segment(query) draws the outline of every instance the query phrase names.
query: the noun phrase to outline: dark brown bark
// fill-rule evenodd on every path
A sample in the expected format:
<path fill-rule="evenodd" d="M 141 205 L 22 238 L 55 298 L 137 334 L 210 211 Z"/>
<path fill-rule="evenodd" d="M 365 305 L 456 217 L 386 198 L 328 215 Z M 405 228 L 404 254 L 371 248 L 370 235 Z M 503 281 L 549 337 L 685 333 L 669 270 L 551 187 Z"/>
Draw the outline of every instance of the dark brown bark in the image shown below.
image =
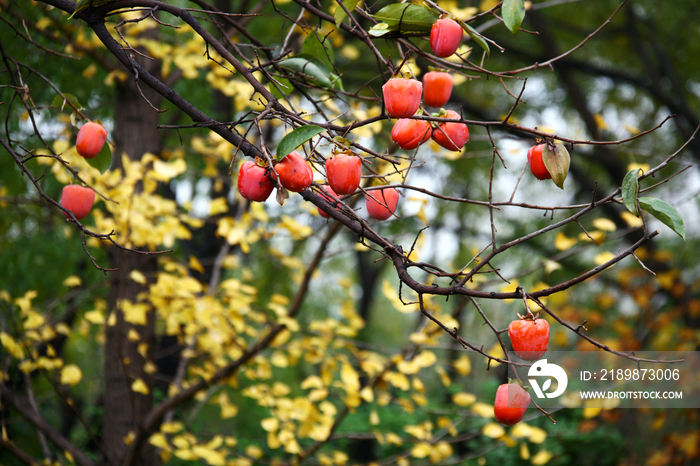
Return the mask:
<path fill-rule="evenodd" d="M 154 377 L 143 370 L 147 359 L 152 361 L 151 355 L 155 345 L 154 328 L 155 315 L 149 311 L 146 325 L 137 325 L 125 322 L 120 303 L 125 300 L 136 302 L 139 293 L 147 290 L 146 286 L 137 283 L 130 278 L 131 271 L 138 270 L 149 278 L 153 277 L 157 268 L 156 257 L 140 255 L 114 248 L 110 253 L 111 263 L 109 267 L 119 269 L 109 275 L 108 305 L 110 310 L 116 317 L 116 323 L 106 326 L 104 420 L 102 436 L 104 449 L 109 457 L 104 459 L 104 464 L 117 465 L 123 463 L 128 447 L 124 440 L 131 432 L 135 432 L 139 423 L 152 408 Z M 113 135 L 116 146 L 113 163 L 117 167 L 122 166 L 122 155 L 139 161 L 144 153 L 149 152 L 157 154 L 159 150 L 157 126 L 160 116 L 145 99 L 157 107 L 160 101 L 159 96 L 145 85 L 141 85 L 139 90 L 132 76 L 118 86 L 116 92 L 115 125 Z M 143 451 L 137 464 L 150 466 L 159 464 L 154 449 Z M 146 395 L 134 392 L 130 387 L 137 378 L 143 379 L 150 391 Z M 134 329 L 140 337 L 136 342 L 126 338 L 130 329 Z M 148 345 L 146 359 L 138 350 L 141 343 Z M 157 63 L 141 63 L 144 67 L 155 68 Z"/>

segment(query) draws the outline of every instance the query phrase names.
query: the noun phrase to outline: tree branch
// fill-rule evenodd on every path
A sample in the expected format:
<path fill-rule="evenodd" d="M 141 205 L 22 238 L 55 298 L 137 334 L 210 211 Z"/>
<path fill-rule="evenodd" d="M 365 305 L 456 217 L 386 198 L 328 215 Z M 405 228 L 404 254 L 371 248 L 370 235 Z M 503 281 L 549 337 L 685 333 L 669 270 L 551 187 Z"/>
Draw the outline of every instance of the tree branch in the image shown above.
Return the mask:
<path fill-rule="evenodd" d="M 77 447 L 61 434 L 42 417 L 30 407 L 29 402 L 15 395 L 4 383 L 0 385 L 0 392 L 9 405 L 17 411 L 28 422 L 45 435 L 53 443 L 59 448 L 68 452 L 74 457 L 75 461 L 78 466 L 96 466 L 95 462 L 87 456 Z"/>

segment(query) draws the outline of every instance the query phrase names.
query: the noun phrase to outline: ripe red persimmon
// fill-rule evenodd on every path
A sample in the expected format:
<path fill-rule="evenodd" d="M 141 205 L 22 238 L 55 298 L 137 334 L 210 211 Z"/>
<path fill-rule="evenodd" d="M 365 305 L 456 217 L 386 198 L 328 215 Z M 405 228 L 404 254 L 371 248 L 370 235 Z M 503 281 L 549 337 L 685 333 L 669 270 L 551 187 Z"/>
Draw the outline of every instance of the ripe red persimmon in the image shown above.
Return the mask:
<path fill-rule="evenodd" d="M 394 188 L 388 187 L 377 190 L 368 191 L 365 195 L 366 207 L 370 216 L 371 217 L 380 220 L 385 220 L 392 216 L 396 209 L 398 203 L 399 197 L 398 191 Z"/>
<path fill-rule="evenodd" d="M 468 141 L 469 137 L 469 131 L 467 125 L 463 123 L 448 122 L 439 124 L 438 127 L 433 129 L 432 135 L 432 139 L 445 149 L 453 151 L 460 151 Z M 459 119 L 460 115 L 456 112 L 452 110 L 447 110 L 444 118 Z"/>
<path fill-rule="evenodd" d="M 102 149 L 107 138 L 107 131 L 102 125 L 93 122 L 89 122 L 82 125 L 78 132 L 76 143 L 76 150 L 82 157 L 90 159 L 95 157 Z"/>
<path fill-rule="evenodd" d="M 84 187 L 79 185 L 68 185 L 63 188 L 60 202 L 61 206 L 73 213 L 76 219 L 80 220 L 86 217 L 89 213 L 94 203 L 95 193 L 93 189 L 88 187 Z M 70 216 L 64 212 L 63 213 L 66 218 L 70 218 Z"/>
<path fill-rule="evenodd" d="M 335 192 L 342 195 L 353 194 L 360 184 L 362 171 L 362 162 L 359 156 L 339 153 L 326 160 L 325 165 L 328 182 Z"/>
<path fill-rule="evenodd" d="M 509 325 L 508 332 L 512 346 L 517 356 L 524 360 L 531 361 L 537 360 L 546 352 L 548 345 L 550 331 L 550 327 L 547 321 L 543 319 L 520 319 L 512 321 Z"/>
<path fill-rule="evenodd" d="M 414 115 L 419 108 L 420 104 L 423 86 L 421 82 L 415 79 L 396 78 L 392 78 L 385 83 L 382 88 L 386 110 L 391 117 L 398 118 L 408 118 Z"/>
<path fill-rule="evenodd" d="M 524 388 L 517 384 L 513 383 L 509 384 L 503 384 L 498 387 L 494 404 L 494 413 L 498 422 L 507 425 L 513 425 L 522 420 L 529 405 L 531 400 L 531 396 Z"/>
<path fill-rule="evenodd" d="M 432 130 L 429 122 L 424 120 L 405 119 L 403 118 L 397 120 L 392 129 L 391 135 L 394 142 L 400 147 L 405 150 L 411 150 L 415 149 L 425 142 L 429 140 L 432 134 Z"/>
<path fill-rule="evenodd" d="M 453 78 L 450 73 L 441 71 L 431 71 L 423 75 L 423 84 L 424 88 L 423 95 L 423 99 L 427 105 L 438 108 L 444 106 L 450 99 L 453 87 Z"/>
<path fill-rule="evenodd" d="M 307 163 L 296 151 L 293 151 L 274 166 L 279 176 L 279 180 L 283 187 L 290 191 L 297 192 L 301 192 L 309 186 L 313 180 L 313 173 L 311 168 Z"/>
<path fill-rule="evenodd" d="M 432 53 L 439 57 L 448 57 L 454 54 L 462 41 L 463 31 L 462 27 L 455 21 L 448 18 L 436 20 L 431 29 L 430 38 L 430 42 Z"/>
<path fill-rule="evenodd" d="M 264 202 L 269 196 L 274 189 L 274 185 L 269 177 L 267 176 L 266 169 L 249 160 L 245 162 L 240 166 L 237 185 L 239 193 L 245 198 L 252 201 L 260 202 Z"/>
<path fill-rule="evenodd" d="M 321 186 L 322 192 L 319 193 L 324 199 L 332 205 L 337 205 L 339 200 L 337 195 L 331 187 L 327 185 Z M 329 218 L 328 214 L 320 208 L 317 207 L 319 215 L 324 218 Z"/>
<path fill-rule="evenodd" d="M 542 143 L 534 146 L 529 149 L 527 155 L 529 165 L 532 173 L 537 179 L 542 180 L 551 179 L 552 177 L 545 165 L 543 161 L 543 150 L 546 144 Z"/>

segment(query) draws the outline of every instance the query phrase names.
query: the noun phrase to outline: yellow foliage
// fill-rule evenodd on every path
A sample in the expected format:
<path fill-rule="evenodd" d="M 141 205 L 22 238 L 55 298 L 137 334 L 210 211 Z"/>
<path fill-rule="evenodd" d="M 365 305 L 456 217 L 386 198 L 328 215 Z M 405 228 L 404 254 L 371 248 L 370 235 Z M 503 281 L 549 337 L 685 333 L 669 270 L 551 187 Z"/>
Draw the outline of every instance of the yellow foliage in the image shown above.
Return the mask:
<path fill-rule="evenodd" d="M 594 263 L 597 265 L 601 265 L 615 258 L 615 254 L 609 251 L 605 251 L 596 255 L 594 259 Z"/>
<path fill-rule="evenodd" d="M 385 441 L 389 444 L 400 446 L 404 443 L 400 436 L 393 432 L 388 432 L 385 436 Z"/>
<path fill-rule="evenodd" d="M 44 316 L 32 310 L 27 310 L 23 312 L 26 318 L 23 324 L 25 331 L 28 330 L 37 329 L 42 326 L 46 323 Z"/>
<path fill-rule="evenodd" d="M 137 270 L 132 270 L 129 275 L 131 279 L 132 280 L 137 283 L 144 285 L 147 283 L 147 279 L 143 273 Z"/>
<path fill-rule="evenodd" d="M 432 451 L 433 447 L 430 443 L 426 442 L 418 442 L 411 450 L 411 456 L 421 459 L 427 457 Z"/>
<path fill-rule="evenodd" d="M 149 394 L 149 389 L 145 382 L 141 378 L 137 378 L 132 384 L 131 387 L 132 391 L 145 395 Z"/>
<path fill-rule="evenodd" d="M 611 220 L 606 218 L 601 217 L 596 219 L 592 221 L 593 226 L 599 230 L 605 231 L 612 232 L 616 231 L 617 227 L 615 223 Z"/>
<path fill-rule="evenodd" d="M 531 458 L 531 464 L 536 465 L 542 465 L 546 464 L 550 461 L 552 457 L 552 453 L 546 450 L 541 450 Z"/>
<path fill-rule="evenodd" d="M 448 443 L 443 441 L 441 442 L 437 442 L 432 449 L 429 455 L 431 463 L 435 464 L 443 461 L 450 457 L 453 453 L 452 446 Z"/>
<path fill-rule="evenodd" d="M 451 380 L 449 376 L 445 370 L 440 366 L 439 365 L 436 369 L 436 371 L 440 378 L 441 382 L 445 387 L 449 387 L 451 384 Z"/>
<path fill-rule="evenodd" d="M 521 459 L 526 460 L 530 459 L 531 456 L 527 445 L 524 441 L 523 443 L 520 444 L 519 454 Z"/>
<path fill-rule="evenodd" d="M 641 227 L 643 224 L 643 220 L 635 215 L 628 211 L 624 211 L 620 213 L 620 216 L 630 227 L 635 228 Z"/>
<path fill-rule="evenodd" d="M 471 363 L 469 358 L 467 354 L 462 354 L 453 364 L 453 366 L 457 371 L 460 375 L 465 376 L 470 374 L 471 370 Z"/>
<path fill-rule="evenodd" d="M 27 313 L 31 308 L 31 301 L 39 294 L 34 290 L 30 290 L 25 293 L 21 298 L 15 298 L 14 302 L 20 309 L 23 313 Z"/>
<path fill-rule="evenodd" d="M 196 445 L 192 447 L 191 451 L 193 455 L 204 460 L 208 463 L 213 466 L 222 466 L 226 464 L 226 459 L 225 455 L 221 452 L 215 449 L 208 446 Z"/>
<path fill-rule="evenodd" d="M 403 391 L 407 391 L 410 387 L 410 384 L 408 379 L 404 374 L 397 372 L 390 371 L 385 374 L 384 377 L 385 380 L 390 383 L 397 388 Z"/>
<path fill-rule="evenodd" d="M 644 163 L 629 163 L 626 168 L 627 171 L 636 170 L 637 170 L 641 169 L 643 173 L 647 173 L 651 168 L 650 164 Z"/>
<path fill-rule="evenodd" d="M 396 289 L 387 279 L 382 282 L 382 291 L 386 299 L 388 299 L 396 310 L 402 313 L 411 313 L 419 310 L 419 303 L 405 304 L 402 302 Z M 405 296 L 403 301 L 406 302 Z"/>
<path fill-rule="evenodd" d="M 526 438 L 533 443 L 539 444 L 546 440 L 547 434 L 543 429 L 536 427 L 530 425 L 524 422 L 520 422 L 513 426 L 510 431 L 510 435 L 516 438 Z"/>
<path fill-rule="evenodd" d="M 567 237 L 563 232 L 558 232 L 555 238 L 554 245 L 557 250 L 563 251 L 569 249 L 577 244 L 577 239 Z"/>
<path fill-rule="evenodd" d="M 245 450 L 245 454 L 253 458 L 254 459 L 258 459 L 262 457 L 264 453 L 264 451 L 259 446 L 253 445 L 248 445 Z"/>
<path fill-rule="evenodd" d="M 592 240 L 596 244 L 601 244 L 605 240 L 606 234 L 602 231 L 594 230 L 587 233 L 583 232 L 578 235 L 578 240 L 584 242 L 589 242 Z"/>
<path fill-rule="evenodd" d="M 505 429 L 499 424 L 494 422 L 490 422 L 485 424 L 481 430 L 482 434 L 488 437 L 493 438 L 499 438 L 505 436 Z M 491 408 L 492 413 L 494 408 Z"/>
<path fill-rule="evenodd" d="M 460 392 L 452 395 L 452 402 L 457 405 L 463 407 L 468 406 L 476 402 L 476 396 L 472 394 L 464 392 Z"/>
<path fill-rule="evenodd" d="M 82 279 L 77 276 L 73 275 L 68 277 L 63 281 L 63 285 L 69 287 L 73 287 L 80 286 L 82 283 Z"/>
<path fill-rule="evenodd" d="M 20 344 L 19 344 L 8 334 L 4 332 L 0 332 L 0 343 L 8 352 L 12 356 L 16 359 L 20 360 L 24 358 L 24 352 Z"/>
<path fill-rule="evenodd" d="M 66 366 L 62 369 L 61 374 L 60 380 L 62 384 L 73 386 L 77 385 L 81 381 L 82 377 L 82 371 L 77 365 L 71 364 Z"/>
<path fill-rule="evenodd" d="M 166 422 L 162 424 L 160 428 L 161 432 L 171 434 L 176 433 L 183 430 L 184 426 L 181 422 L 175 421 L 169 421 L 171 422 Z"/>
<path fill-rule="evenodd" d="M 477 402 L 472 405 L 471 410 L 474 414 L 480 417 L 487 418 L 495 417 L 493 405 L 487 404 L 481 402 Z"/>
<path fill-rule="evenodd" d="M 408 425 L 404 427 L 404 431 L 405 431 L 419 440 L 427 440 L 431 438 L 433 425 L 429 420 L 423 423 L 418 425 Z"/>
<path fill-rule="evenodd" d="M 149 443 L 158 448 L 165 449 L 169 449 L 170 447 L 166 438 L 161 432 L 154 433 L 149 439 Z"/>
<path fill-rule="evenodd" d="M 146 325 L 147 319 L 148 306 L 143 303 L 133 303 L 127 300 L 121 300 L 119 304 L 124 316 L 124 320 L 135 325 Z"/>

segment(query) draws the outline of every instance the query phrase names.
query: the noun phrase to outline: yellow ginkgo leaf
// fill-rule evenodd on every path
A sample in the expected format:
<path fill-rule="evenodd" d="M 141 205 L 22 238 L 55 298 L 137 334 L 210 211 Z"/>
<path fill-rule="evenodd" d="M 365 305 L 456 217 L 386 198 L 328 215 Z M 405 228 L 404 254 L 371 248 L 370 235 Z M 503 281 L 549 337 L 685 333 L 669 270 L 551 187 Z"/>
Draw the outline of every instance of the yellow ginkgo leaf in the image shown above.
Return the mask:
<path fill-rule="evenodd" d="M 600 217 L 592 221 L 593 226 L 599 230 L 611 232 L 616 231 L 617 227 L 615 223 L 612 220 L 605 218 Z"/>
<path fill-rule="evenodd" d="M 201 273 L 205 273 L 205 269 L 200 262 L 195 256 L 190 256 L 189 259 L 188 263 L 188 267 Z"/>
<path fill-rule="evenodd" d="M 629 173 L 629 171 L 641 169 L 643 173 L 647 173 L 651 168 L 649 164 L 643 163 L 631 163 L 629 164 L 628 164 L 626 169 Z"/>
<path fill-rule="evenodd" d="M 219 197 L 210 201 L 210 215 L 213 216 L 224 213 L 228 212 L 229 208 L 228 207 L 227 201 L 225 197 Z"/>
<path fill-rule="evenodd" d="M 482 429 L 482 434 L 488 437 L 493 438 L 498 438 L 502 437 L 505 433 L 505 429 L 499 424 L 494 422 L 488 422 Z"/>
<path fill-rule="evenodd" d="M 145 382 L 140 378 L 138 378 L 132 383 L 131 388 L 134 392 L 140 393 L 146 395 L 149 393 L 149 389 Z"/>
<path fill-rule="evenodd" d="M 464 376 L 468 375 L 471 371 L 471 363 L 468 355 L 464 354 L 457 359 L 453 364 L 453 366 L 457 371 L 460 375 Z"/>
<path fill-rule="evenodd" d="M 615 258 L 615 254 L 611 253 L 613 252 L 606 251 L 599 254 L 595 256 L 594 261 L 595 265 L 601 265 Z"/>
<path fill-rule="evenodd" d="M 635 228 L 641 227 L 643 224 L 643 220 L 630 212 L 625 210 L 624 212 L 620 213 L 620 216 L 630 227 Z"/>
<path fill-rule="evenodd" d="M 457 405 L 462 407 L 472 405 L 476 400 L 476 395 L 464 392 L 460 392 L 452 395 L 452 402 Z"/>
<path fill-rule="evenodd" d="M 222 466 L 226 464 L 226 460 L 224 455 L 220 452 L 216 450 L 203 446 L 196 445 L 192 447 L 192 453 L 203 459 L 208 463 L 213 466 Z"/>
<path fill-rule="evenodd" d="M 606 130 L 609 129 L 607 124 L 603 116 L 599 114 L 595 114 L 594 117 L 595 122 L 597 127 L 602 130 Z"/>
<path fill-rule="evenodd" d="M 166 437 L 160 432 L 158 432 L 154 434 L 149 438 L 149 443 L 156 447 L 161 449 L 170 447 L 169 446 Z"/>
<path fill-rule="evenodd" d="M 75 275 L 73 275 L 68 277 L 63 281 L 63 285 L 69 287 L 74 287 L 79 286 L 83 283 L 82 282 L 81 278 Z"/>
<path fill-rule="evenodd" d="M 561 232 L 558 232 L 555 238 L 554 246 L 558 250 L 562 251 L 567 250 L 576 245 L 577 241 L 575 238 L 570 238 L 565 235 Z"/>
<path fill-rule="evenodd" d="M 528 438 L 531 442 L 536 443 L 542 443 L 546 438 L 546 431 L 537 427 L 532 426 L 524 422 L 521 422 L 512 427 L 509 434 L 517 438 Z"/>
<path fill-rule="evenodd" d="M 105 320 L 104 314 L 101 310 L 95 309 L 96 310 L 89 311 L 84 314 L 84 319 L 89 322 L 96 325 L 100 325 L 104 324 Z"/>
<path fill-rule="evenodd" d="M 279 427 L 279 422 L 277 418 L 266 418 L 261 421 L 261 425 L 265 431 L 270 432 L 275 432 Z"/>
<path fill-rule="evenodd" d="M 494 411 L 493 405 L 487 404 L 481 402 L 477 402 L 471 407 L 471 411 L 478 416 L 485 418 L 490 418 L 495 416 Z"/>
<path fill-rule="evenodd" d="M 153 164 L 153 171 L 159 181 L 167 181 L 183 173 L 187 170 L 187 165 L 184 159 L 176 159 L 172 161 L 166 162 L 156 159 Z"/>
<path fill-rule="evenodd" d="M 147 283 L 147 279 L 143 273 L 137 270 L 132 270 L 129 275 L 131 279 L 135 282 L 143 285 Z"/>
<path fill-rule="evenodd" d="M 61 374 L 60 380 L 61 384 L 67 385 L 74 386 L 79 383 L 82 378 L 82 371 L 77 365 L 71 364 L 66 366 L 62 369 Z"/>
<path fill-rule="evenodd" d="M 525 444 L 524 442 L 520 444 L 520 451 L 519 451 L 521 459 L 526 460 L 530 459 L 530 453 L 526 443 Z"/>
<path fill-rule="evenodd" d="M 543 465 L 549 462 L 553 456 L 551 452 L 544 450 L 542 450 L 532 457 L 531 462 L 534 465 Z"/>
<path fill-rule="evenodd" d="M 8 334 L 4 332 L 0 332 L 0 342 L 2 345 L 8 352 L 11 355 L 16 359 L 20 360 L 24 358 L 24 352 L 21 346 Z"/>
<path fill-rule="evenodd" d="M 601 400 L 587 400 L 584 402 L 583 417 L 589 419 L 595 417 L 602 411 Z"/>
<path fill-rule="evenodd" d="M 424 458 L 428 456 L 432 451 L 433 447 L 430 443 L 424 442 L 418 442 L 411 450 L 411 455 L 416 458 Z"/>
<path fill-rule="evenodd" d="M 584 242 L 590 242 L 591 240 L 597 244 L 601 244 L 607 235 L 602 231 L 594 230 L 596 231 L 591 231 L 587 233 L 583 232 L 578 235 L 578 240 Z"/>

